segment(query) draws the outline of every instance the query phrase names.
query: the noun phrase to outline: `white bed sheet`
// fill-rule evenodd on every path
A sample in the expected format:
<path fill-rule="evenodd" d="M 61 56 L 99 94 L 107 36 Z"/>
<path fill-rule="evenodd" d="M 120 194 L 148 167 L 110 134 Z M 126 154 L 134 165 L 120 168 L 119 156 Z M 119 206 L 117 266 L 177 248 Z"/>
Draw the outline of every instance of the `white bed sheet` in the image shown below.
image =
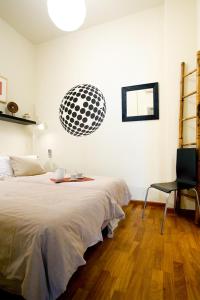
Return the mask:
<path fill-rule="evenodd" d="M 92 176 L 87 176 L 87 177 L 95 179 L 93 181 L 81 182 L 69 182 L 59 183 L 59 185 L 63 185 L 67 187 L 74 187 L 84 189 L 90 189 L 102 191 L 106 193 L 116 201 L 121 206 L 127 205 L 129 202 L 131 196 L 128 188 L 127 185 L 123 179 L 119 178 L 112 177 L 98 176 L 94 176 L 90 175 Z M 49 179 L 54 177 L 54 173 L 50 172 L 48 172 L 48 173 L 36 176 L 34 176 L 10 177 L 10 180 L 14 181 L 12 180 L 23 182 L 33 182 L 41 184 L 54 185 L 56 184 Z"/>
<path fill-rule="evenodd" d="M 67 183 L 55 184 L 48 179 L 53 175 L 49 173 L 48 174 L 31 177 L 10 178 L 4 181 L 0 181 L 0 188 L 1 192 L 0 201 L 0 278 L 5 279 L 0 282 L 9 282 L 14 281 L 19 282 L 21 287 L 21 294 L 28 300 L 54 300 L 65 291 L 67 283 L 77 268 L 85 263 L 83 256 L 87 248 L 102 240 L 101 227 L 104 222 L 124 218 L 124 213 L 119 204 L 127 204 L 129 200 L 129 193 L 126 184 L 121 180 L 96 177 L 94 181 L 78 183 Z"/>

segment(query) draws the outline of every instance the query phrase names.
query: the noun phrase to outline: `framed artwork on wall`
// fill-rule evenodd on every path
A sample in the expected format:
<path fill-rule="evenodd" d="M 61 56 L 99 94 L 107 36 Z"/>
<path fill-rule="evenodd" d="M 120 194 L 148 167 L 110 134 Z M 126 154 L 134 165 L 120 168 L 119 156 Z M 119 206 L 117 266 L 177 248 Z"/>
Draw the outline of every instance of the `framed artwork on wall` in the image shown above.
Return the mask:
<path fill-rule="evenodd" d="M 7 99 L 7 91 L 8 87 L 6 86 L 8 86 L 8 82 L 7 78 L 6 78 L 2 76 L 0 76 L 0 102 L 2 103 L 6 103 Z"/>

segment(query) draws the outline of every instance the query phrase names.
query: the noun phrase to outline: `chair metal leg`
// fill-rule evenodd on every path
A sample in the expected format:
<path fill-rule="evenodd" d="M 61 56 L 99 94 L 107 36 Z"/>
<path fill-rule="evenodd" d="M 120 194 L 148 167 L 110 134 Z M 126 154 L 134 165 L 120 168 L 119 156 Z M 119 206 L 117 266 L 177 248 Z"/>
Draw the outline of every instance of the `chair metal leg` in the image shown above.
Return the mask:
<path fill-rule="evenodd" d="M 198 224 L 199 223 L 200 215 L 200 205 L 198 192 L 196 188 L 193 188 L 191 189 L 195 192 L 196 196 L 197 209 L 195 213 L 195 224 Z"/>
<path fill-rule="evenodd" d="M 177 192 L 175 189 L 174 194 L 174 211 L 176 214 L 177 200 Z"/>
<path fill-rule="evenodd" d="M 144 219 L 144 215 L 147 202 L 148 193 L 150 188 L 152 188 L 150 187 L 152 186 L 148 187 L 148 189 L 147 189 L 145 198 L 144 205 L 142 213 L 142 219 Z"/>
<path fill-rule="evenodd" d="M 197 188 L 192 188 L 193 191 L 195 191 L 196 197 L 198 208 L 199 212 L 200 210 L 200 205 L 198 193 L 196 189 Z"/>
<path fill-rule="evenodd" d="M 164 230 L 165 219 L 166 217 L 168 205 L 168 201 L 171 194 L 172 193 L 170 193 L 166 200 L 164 211 L 163 216 L 161 223 L 161 234 L 163 234 Z"/>

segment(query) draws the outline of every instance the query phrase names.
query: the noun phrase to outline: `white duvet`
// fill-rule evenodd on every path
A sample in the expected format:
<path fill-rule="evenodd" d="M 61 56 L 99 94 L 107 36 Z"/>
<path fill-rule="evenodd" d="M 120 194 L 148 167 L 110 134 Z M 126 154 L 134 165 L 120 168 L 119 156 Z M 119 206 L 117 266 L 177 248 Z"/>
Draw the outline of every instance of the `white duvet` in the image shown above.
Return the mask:
<path fill-rule="evenodd" d="M 54 300 L 65 291 L 67 283 L 77 268 L 85 263 L 83 256 L 87 248 L 102 240 L 101 227 L 104 222 L 124 218 L 124 213 L 119 204 L 127 204 L 129 200 L 129 193 L 126 185 L 122 180 L 107 178 L 96 178 L 95 181 L 76 183 L 67 183 L 55 184 L 48 179 L 53 176 L 49 173 L 41 176 L 14 178 L 0 181 L 0 287 L 9 288 L 10 282 L 16 282 L 20 287 L 20 292 L 26 300 Z"/>

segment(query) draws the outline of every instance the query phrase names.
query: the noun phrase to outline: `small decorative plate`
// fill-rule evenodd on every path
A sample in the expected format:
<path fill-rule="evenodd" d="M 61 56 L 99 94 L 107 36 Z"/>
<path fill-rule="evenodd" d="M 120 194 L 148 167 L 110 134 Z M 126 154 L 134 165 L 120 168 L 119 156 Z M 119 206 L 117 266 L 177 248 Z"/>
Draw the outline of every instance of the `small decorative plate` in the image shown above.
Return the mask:
<path fill-rule="evenodd" d="M 12 113 L 13 114 L 17 112 L 18 110 L 18 105 L 14 102 L 9 102 L 7 105 L 7 107 L 8 111 Z"/>

